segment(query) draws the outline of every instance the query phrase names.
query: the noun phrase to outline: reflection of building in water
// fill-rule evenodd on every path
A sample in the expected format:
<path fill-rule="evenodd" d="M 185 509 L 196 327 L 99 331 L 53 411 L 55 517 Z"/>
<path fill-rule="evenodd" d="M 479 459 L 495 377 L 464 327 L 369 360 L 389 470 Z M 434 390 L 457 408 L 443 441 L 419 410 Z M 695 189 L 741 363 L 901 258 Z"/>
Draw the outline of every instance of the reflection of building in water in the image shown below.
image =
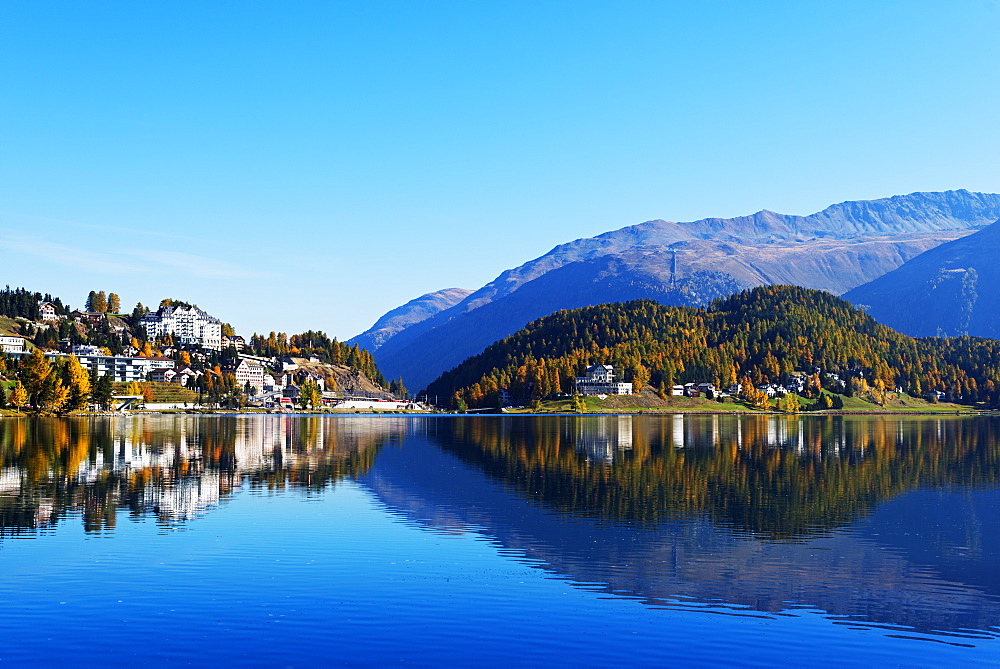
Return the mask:
<path fill-rule="evenodd" d="M 801 454 L 810 453 L 815 457 L 844 452 L 857 453 L 858 457 L 863 457 L 870 441 L 867 435 L 846 431 L 842 423 L 832 423 L 824 430 L 822 422 L 803 416 L 777 415 L 751 416 L 703 416 L 678 414 L 662 419 L 667 422 L 659 435 L 665 447 L 681 448 L 733 446 L 741 450 L 762 447 L 792 450 Z M 900 429 L 893 427 L 894 440 L 901 444 L 904 437 Z"/>
<path fill-rule="evenodd" d="M 612 462 L 616 451 L 631 449 L 633 444 L 633 416 L 609 416 L 579 419 L 576 443 L 577 450 L 586 454 L 588 459 Z"/>
<path fill-rule="evenodd" d="M 8 467 L 0 470 L 0 496 L 7 495 L 17 495 L 21 490 L 21 485 L 22 475 L 18 468 Z"/>
<path fill-rule="evenodd" d="M 186 418 L 151 416 L 114 418 L 108 447 L 97 449 L 77 467 L 74 480 L 83 484 L 92 484 L 113 475 L 133 486 L 132 495 L 141 501 L 140 506 L 154 511 L 163 519 L 189 519 L 218 504 L 222 498 L 241 486 L 246 478 L 283 484 L 292 471 L 330 471 L 329 462 L 377 445 L 390 436 L 401 434 L 410 427 L 406 418 L 333 417 L 245 416 L 218 418 Z M 20 488 L 22 472 L 0 471 L 0 493 L 9 488 L 16 494 Z"/>

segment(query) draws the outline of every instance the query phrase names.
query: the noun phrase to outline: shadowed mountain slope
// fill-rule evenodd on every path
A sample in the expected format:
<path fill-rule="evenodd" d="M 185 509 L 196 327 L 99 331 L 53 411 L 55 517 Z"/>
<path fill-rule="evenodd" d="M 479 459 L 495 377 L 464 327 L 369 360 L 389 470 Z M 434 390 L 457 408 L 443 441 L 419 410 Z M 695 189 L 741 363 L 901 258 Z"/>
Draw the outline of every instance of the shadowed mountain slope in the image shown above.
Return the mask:
<path fill-rule="evenodd" d="M 1000 338 L 1000 266 L 1000 220 L 993 224 L 971 235 L 936 247 L 912 259 L 898 268 L 866 284 L 849 291 L 844 297 L 854 303 L 862 306 L 878 320 L 900 331 L 913 336 L 946 336 L 965 335 Z"/>

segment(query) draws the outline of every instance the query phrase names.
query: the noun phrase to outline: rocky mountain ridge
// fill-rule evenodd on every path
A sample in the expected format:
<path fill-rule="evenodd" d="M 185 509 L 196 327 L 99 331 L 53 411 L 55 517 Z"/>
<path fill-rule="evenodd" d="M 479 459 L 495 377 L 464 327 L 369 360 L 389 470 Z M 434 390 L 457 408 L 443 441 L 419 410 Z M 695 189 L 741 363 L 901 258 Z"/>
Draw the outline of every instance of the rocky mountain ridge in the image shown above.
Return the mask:
<path fill-rule="evenodd" d="M 481 350 L 484 346 L 557 309 L 584 307 L 602 302 L 649 297 L 667 304 L 701 306 L 710 300 L 753 285 L 784 283 L 826 290 L 838 294 L 879 277 L 935 246 L 961 238 L 1000 218 L 1000 195 L 957 190 L 938 193 L 915 193 L 876 200 L 840 203 L 808 216 L 784 215 L 769 211 L 728 219 L 710 218 L 684 223 L 654 220 L 560 245 L 542 256 L 507 271 L 451 307 L 400 330 L 383 341 L 376 355 L 379 365 L 391 378 L 402 376 L 411 387 L 420 388 L 438 374 Z"/>

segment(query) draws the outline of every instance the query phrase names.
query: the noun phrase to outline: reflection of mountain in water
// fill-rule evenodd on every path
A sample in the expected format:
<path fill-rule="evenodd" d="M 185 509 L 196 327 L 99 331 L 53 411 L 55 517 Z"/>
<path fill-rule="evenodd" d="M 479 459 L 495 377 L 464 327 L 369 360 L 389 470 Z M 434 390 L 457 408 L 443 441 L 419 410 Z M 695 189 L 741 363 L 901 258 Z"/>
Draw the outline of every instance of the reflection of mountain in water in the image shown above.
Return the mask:
<path fill-rule="evenodd" d="M 80 512 L 89 531 L 114 527 L 119 509 L 126 509 L 132 515 L 154 514 L 163 522 L 187 520 L 215 506 L 242 486 L 277 488 L 289 486 L 326 487 L 344 476 L 355 475 L 369 467 L 380 445 L 406 431 L 406 420 L 372 420 L 353 417 L 169 417 L 141 416 L 127 418 L 0 420 L 0 532 L 13 533 L 53 525 L 69 513 Z"/>
<path fill-rule="evenodd" d="M 502 546 L 571 580 L 661 606 L 704 606 L 717 612 L 743 608 L 773 613 L 801 607 L 815 608 L 852 623 L 963 635 L 977 629 L 994 636 L 1000 623 L 1000 579 L 994 571 L 1000 554 L 998 421 L 992 419 L 794 418 L 765 417 L 633 418 L 630 430 L 617 418 L 499 419 L 483 418 L 430 421 L 426 439 L 408 439 L 405 450 L 384 450 L 362 480 L 395 512 L 445 531 L 477 530 L 494 537 Z"/>

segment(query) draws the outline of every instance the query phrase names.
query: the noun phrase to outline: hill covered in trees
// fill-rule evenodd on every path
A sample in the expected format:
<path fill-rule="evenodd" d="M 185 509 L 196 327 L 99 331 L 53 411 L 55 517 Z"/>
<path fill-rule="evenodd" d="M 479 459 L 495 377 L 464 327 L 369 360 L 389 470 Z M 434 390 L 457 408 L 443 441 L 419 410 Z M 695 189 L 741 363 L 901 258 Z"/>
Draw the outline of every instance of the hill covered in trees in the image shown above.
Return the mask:
<path fill-rule="evenodd" d="M 663 393 L 676 383 L 713 382 L 720 387 L 783 382 L 795 373 L 806 373 L 817 386 L 838 377 L 848 393 L 859 387 L 879 393 L 898 388 L 914 396 L 936 389 L 967 401 L 1000 402 L 1000 341 L 967 337 L 914 339 L 894 331 L 845 301 L 826 292 L 790 286 L 763 286 L 715 301 L 707 308 L 668 307 L 646 299 L 557 312 L 532 322 L 518 332 L 495 343 L 429 384 L 427 391 L 430 396 L 461 398 L 472 407 L 497 406 L 499 389 L 506 388 L 514 401 L 541 399 L 573 391 L 573 379 L 592 363 L 613 364 L 617 380 L 631 381 L 639 389 L 649 384 Z"/>

